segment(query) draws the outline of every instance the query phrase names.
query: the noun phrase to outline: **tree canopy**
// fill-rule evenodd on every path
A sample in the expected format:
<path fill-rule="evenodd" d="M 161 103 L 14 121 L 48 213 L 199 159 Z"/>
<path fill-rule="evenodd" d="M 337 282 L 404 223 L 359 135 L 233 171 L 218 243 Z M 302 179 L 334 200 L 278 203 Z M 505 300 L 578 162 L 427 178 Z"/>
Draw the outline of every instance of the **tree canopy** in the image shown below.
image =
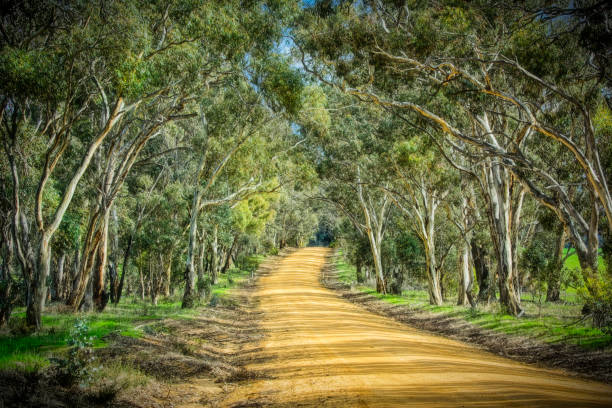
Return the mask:
<path fill-rule="evenodd" d="M 326 243 L 339 248 L 356 268 L 359 281 L 375 285 L 377 292 L 401 294 L 408 287 L 426 287 L 430 304 L 440 305 L 453 293 L 459 304 L 473 307 L 498 300 L 505 313 L 522 316 L 521 292 L 546 289 L 548 301 L 557 301 L 562 287 L 576 286 L 597 325 L 610 325 L 612 286 L 608 266 L 612 258 L 612 130 L 609 23 L 612 10 L 606 2 L 582 1 L 516 3 L 496 2 L 350 0 L 297 2 L 288 0 L 226 1 L 42 1 L 9 2 L 0 14 L 0 118 L 1 158 L 0 324 L 7 324 L 14 306 L 25 306 L 27 324 L 40 330 L 46 303 L 59 301 L 69 310 L 104 310 L 108 302 L 119 303 L 124 292 L 156 302 L 159 297 L 179 296 L 186 309 L 211 296 L 209 287 L 236 268 L 247 268 L 252 254 L 273 254 L 288 246 Z M 576 256 L 580 267 L 572 274 L 563 266 L 569 256 Z"/>

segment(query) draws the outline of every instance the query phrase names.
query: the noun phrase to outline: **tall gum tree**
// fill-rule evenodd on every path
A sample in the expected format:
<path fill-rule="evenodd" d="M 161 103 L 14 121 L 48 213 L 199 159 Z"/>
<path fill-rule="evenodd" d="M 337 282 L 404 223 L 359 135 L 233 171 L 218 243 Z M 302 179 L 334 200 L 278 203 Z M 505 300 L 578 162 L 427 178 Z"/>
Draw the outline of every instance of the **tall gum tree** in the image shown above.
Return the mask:
<path fill-rule="evenodd" d="M 125 114 L 136 106 L 125 102 L 124 94 L 118 93 L 105 102 L 105 109 L 94 99 L 103 97 L 96 83 L 96 78 L 105 77 L 117 82 L 117 60 L 130 51 L 129 46 L 117 47 L 108 43 L 108 35 L 126 21 L 119 20 L 113 25 L 99 20 L 107 18 L 97 12 L 96 6 L 82 5 L 70 11 L 42 4 L 35 10 L 28 10 L 29 4 L 15 5 L 4 18 L 3 26 L 15 35 L 2 37 L 2 71 L 5 78 L 0 116 L 2 122 L 4 151 L 8 160 L 13 182 L 13 236 L 15 240 L 15 253 L 21 267 L 26 285 L 26 321 L 38 330 L 41 326 L 41 315 L 46 297 L 51 258 L 51 242 L 73 198 L 78 185 L 100 146 Z M 19 164 L 16 159 L 22 142 L 32 137 L 46 141 L 40 162 L 36 163 L 39 170 L 36 193 L 32 202 L 33 211 L 26 212 L 22 206 Z M 59 200 L 49 208 L 45 207 L 45 194 L 59 164 L 75 163 Z M 83 148 L 77 154 L 70 148 L 76 133 L 83 137 Z M 74 41 L 75 36 L 87 44 L 98 44 L 91 50 L 86 47 L 77 47 Z M 96 60 L 109 56 L 111 61 L 106 67 L 101 68 L 96 64 Z M 75 130 L 76 125 L 87 125 L 88 131 Z M 35 218 L 34 228 L 29 228 L 28 216 Z M 20 23 L 26 30 L 9 27 Z M 67 159 L 68 149 L 75 156 Z M 125 27 L 119 31 L 124 34 L 130 30 Z M 30 69 L 24 70 L 19 67 L 28 64 Z"/>
<path fill-rule="evenodd" d="M 379 170 L 384 167 L 381 162 L 386 144 L 380 134 L 383 125 L 377 112 L 356 106 L 347 98 L 331 90 L 328 95 L 331 99 L 328 106 L 327 98 L 321 98 L 313 107 L 319 118 L 318 123 L 303 123 L 307 148 L 311 150 L 314 160 L 318 165 L 319 176 L 322 180 L 320 192 L 315 198 L 332 203 L 349 219 L 360 235 L 368 240 L 375 273 L 377 292 L 386 293 L 385 275 L 383 270 L 382 249 L 387 222 L 392 206 L 392 200 L 389 192 L 378 187 L 386 184 L 387 180 Z M 340 112 L 335 121 L 329 122 L 324 112 Z"/>
<path fill-rule="evenodd" d="M 221 205 L 233 205 L 256 194 L 276 191 L 280 186 L 275 173 L 275 153 L 284 143 L 290 131 L 282 115 L 274 112 L 264 105 L 262 99 L 244 79 L 238 79 L 226 88 L 234 91 L 213 96 L 208 109 L 202 112 L 197 129 L 201 135 L 195 142 L 194 151 L 197 163 L 193 173 L 187 250 L 185 266 L 186 284 L 183 297 L 182 307 L 188 308 L 193 306 L 196 299 L 196 264 L 198 220 L 202 212 Z M 218 266 L 215 258 L 214 269 Z"/>
<path fill-rule="evenodd" d="M 205 6 L 193 4 L 188 7 L 177 3 L 169 3 L 163 7 L 155 5 L 141 8 L 140 53 L 130 61 L 132 72 L 136 79 L 130 88 L 133 92 L 148 96 L 147 105 L 133 114 L 123 127 L 117 131 L 114 139 L 108 143 L 105 157 L 106 161 L 99 188 L 98 207 L 92 214 L 90 221 L 79 280 L 79 288 L 70 299 L 70 305 L 77 309 L 83 296 L 88 279 L 93 276 L 94 302 L 98 310 L 104 309 L 108 295 L 104 289 L 105 276 L 108 253 L 107 249 L 109 213 L 117 193 L 121 188 L 137 157 L 150 139 L 156 137 L 169 122 L 197 116 L 197 104 L 193 101 L 200 99 L 231 75 L 239 74 L 243 68 L 242 56 L 256 45 L 255 41 L 259 39 L 251 30 L 255 29 L 250 20 L 262 12 L 255 4 L 252 9 L 243 9 L 238 13 L 233 2 L 225 5 L 214 3 Z M 220 24 L 226 28 L 219 33 Z"/>
<path fill-rule="evenodd" d="M 14 253 L 19 263 L 26 286 L 27 322 L 40 329 L 51 259 L 51 243 L 82 179 L 100 149 L 129 112 L 161 97 L 176 101 L 175 106 L 185 106 L 193 100 L 196 89 L 213 87 L 219 72 L 225 73 L 244 62 L 247 52 L 252 57 L 267 52 L 281 33 L 278 16 L 290 16 L 297 6 L 285 0 L 271 3 L 234 1 L 142 3 L 137 6 L 130 2 L 79 2 L 69 5 L 43 0 L 35 3 L 24 2 L 11 5 L 2 16 L 0 71 L 4 79 L 0 99 L 0 118 L 2 122 L 2 144 L 11 177 Z M 84 260 L 85 277 L 93 267 L 98 266 L 96 294 L 99 301 L 104 278 L 106 254 L 103 246 L 95 243 L 105 241 L 113 193 L 104 195 L 87 238 L 87 254 L 98 253 Z M 117 181 L 128 174 L 131 160 L 137 156 L 142 143 L 137 142 L 124 147 L 136 153 L 126 161 L 116 159 L 116 174 L 106 179 Z M 33 201 L 24 192 L 24 167 L 35 168 L 37 180 Z M 21 149 L 26 140 L 37 140 L 36 157 L 29 158 L 26 166 Z M 58 201 L 49 202 L 45 199 L 56 182 L 65 186 Z M 69 177 L 56 169 L 73 166 Z M 78 287 L 72 302 L 76 304 L 82 290 Z M 152 116 L 137 118 L 155 122 L 158 118 Z M 123 183 L 111 182 L 111 190 Z M 176 112 L 166 112 L 171 120 Z"/>
<path fill-rule="evenodd" d="M 594 102 L 603 98 L 600 85 L 587 62 L 588 56 L 578 44 L 567 46 L 576 39 L 566 35 L 564 45 L 543 41 L 572 21 L 520 21 L 525 16 L 502 7 L 481 9 L 444 1 L 438 8 L 413 6 L 389 2 L 367 1 L 363 2 L 343 2 L 337 5 L 318 2 L 306 11 L 296 37 L 306 69 L 345 92 L 363 101 L 428 122 L 439 129 L 448 141 L 466 143 L 488 156 L 490 164 L 487 168 L 492 221 L 497 242 L 498 264 L 503 276 L 500 286 L 503 292 L 502 301 L 512 314 L 521 314 L 521 308 L 511 286 L 513 268 L 512 223 L 520 219 L 520 190 L 525 189 L 543 205 L 554 211 L 566 228 L 578 255 L 587 286 L 595 295 L 598 265 L 599 225 L 604 213 L 609 228 L 612 224 L 612 203 L 606 172 L 601 163 L 598 136 L 593 125 Z M 539 160 L 529 148 L 534 142 L 560 147 L 573 158 L 569 171 L 578 171 L 584 179 L 583 186 L 590 196 L 586 205 L 571 198 L 564 180 L 549 172 L 550 165 Z M 513 207 L 510 198 L 515 193 L 519 198 Z M 497 144 L 491 140 L 491 135 L 505 142 Z M 561 54 L 564 64 L 558 64 Z"/>
<path fill-rule="evenodd" d="M 426 139 L 415 137 L 410 140 L 396 143 L 392 156 L 392 164 L 397 183 L 393 190 L 394 202 L 408 218 L 409 225 L 413 225 L 413 229 L 421 241 L 425 252 L 429 298 L 430 304 L 441 305 L 443 301 L 441 287 L 441 269 L 451 247 L 437 253 L 436 237 L 439 227 L 436 223 L 436 214 L 441 205 L 450 193 L 452 181 L 451 171 L 445 163 L 435 156 L 431 145 L 428 149 Z"/>

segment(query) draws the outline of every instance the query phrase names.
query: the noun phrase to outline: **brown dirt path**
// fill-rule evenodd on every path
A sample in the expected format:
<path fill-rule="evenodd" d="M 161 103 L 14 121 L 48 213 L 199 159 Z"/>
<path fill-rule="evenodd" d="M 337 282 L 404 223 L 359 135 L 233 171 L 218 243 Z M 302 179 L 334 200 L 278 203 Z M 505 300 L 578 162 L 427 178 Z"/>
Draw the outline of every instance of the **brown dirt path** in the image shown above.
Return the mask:
<path fill-rule="evenodd" d="M 421 407 L 565 406 L 569 407 L 612 406 L 612 386 L 574 378 L 562 372 L 538 368 L 499 357 L 465 344 L 426 333 L 372 313 L 345 300 L 319 283 L 319 276 L 330 250 L 319 248 L 306 248 L 297 251 L 280 260 L 275 270 L 261 278 L 256 294 L 263 316 L 261 325 L 266 335 L 248 368 L 259 377 L 240 385 L 222 402 L 222 406 L 247 407 L 267 406 L 382 407 L 404 406 Z"/>

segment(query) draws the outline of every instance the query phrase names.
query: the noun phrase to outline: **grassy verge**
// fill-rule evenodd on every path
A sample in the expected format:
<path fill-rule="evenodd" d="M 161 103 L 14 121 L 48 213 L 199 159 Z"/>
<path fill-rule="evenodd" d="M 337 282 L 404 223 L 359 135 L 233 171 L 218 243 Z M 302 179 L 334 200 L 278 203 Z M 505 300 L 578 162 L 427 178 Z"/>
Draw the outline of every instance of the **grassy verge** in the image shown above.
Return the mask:
<path fill-rule="evenodd" d="M 574 250 L 571 250 L 573 253 L 566 258 L 564 266 L 568 269 L 579 271 L 581 270 L 580 264 L 577 256 Z M 606 266 L 602 256 L 599 254 L 598 261 L 598 269 L 600 273 L 606 272 Z M 564 256 L 566 256 L 568 252 L 567 247 L 563 251 Z M 601 253 L 601 250 L 598 252 Z"/>
<path fill-rule="evenodd" d="M 19 333 L 25 314 L 24 310 L 17 310 L 13 315 L 8 326 L 14 329 L 0 337 L 0 369 L 20 369 L 24 371 L 35 371 L 49 364 L 48 357 L 55 353 L 60 353 L 66 350 L 71 331 L 78 320 L 84 320 L 88 326 L 87 336 L 92 338 L 94 349 L 106 346 L 105 337 L 112 333 L 117 333 L 124 336 L 139 337 L 143 335 L 142 325 L 168 317 L 187 318 L 197 313 L 198 309 L 186 310 L 180 309 L 180 302 L 169 300 L 160 302 L 157 307 L 153 307 L 147 300 L 143 301 L 133 297 L 127 297 L 118 306 L 110 305 L 101 313 L 62 313 L 53 311 L 55 305 L 50 305 L 49 309 L 43 316 L 43 329 L 38 333 L 33 334 Z"/>
<path fill-rule="evenodd" d="M 253 271 L 257 269 L 258 265 L 265 259 L 265 255 L 252 255 L 247 258 L 248 268 L 241 270 L 233 268 L 228 270 L 226 274 L 220 275 L 217 284 L 213 286 L 212 291 L 213 296 L 226 296 L 228 291 L 229 290 L 241 284 L 247 280 L 252 276 Z"/>
<path fill-rule="evenodd" d="M 114 333 L 124 336 L 137 338 L 143 336 L 148 325 L 166 318 L 181 319 L 190 319 L 200 314 L 205 307 L 204 304 L 192 309 L 181 309 L 180 299 L 176 296 L 165 299 L 160 299 L 157 306 L 153 306 L 148 298 L 143 301 L 136 297 L 124 297 L 120 305 L 108 305 L 103 313 L 64 313 L 56 311 L 58 305 L 49 305 L 43 316 L 43 329 L 38 333 L 33 334 L 25 333 L 21 330 L 25 316 L 23 308 L 17 309 L 12 315 L 8 330 L 0 333 L 0 370 L 17 370 L 25 372 L 35 372 L 50 365 L 49 358 L 55 355 L 62 355 L 69 349 L 68 342 L 71 337 L 71 331 L 78 320 L 85 320 L 87 327 L 87 337 L 91 337 L 94 349 L 107 346 L 105 338 Z M 211 288 L 212 298 L 219 299 L 227 296 L 229 290 L 238 286 L 251 276 L 251 270 L 233 269 L 227 273 L 219 276 L 218 283 Z M 266 257 L 258 255 L 251 257 L 253 269 Z"/>
<path fill-rule="evenodd" d="M 532 338 L 548 343 L 559 343 L 574 344 L 587 349 L 603 349 L 612 347 L 612 335 L 593 327 L 589 319 L 581 320 L 581 313 L 582 305 L 576 295 L 575 291 L 571 290 L 564 294 L 562 303 L 547 303 L 532 294 L 522 294 L 522 304 L 525 310 L 525 316 L 518 318 L 501 313 L 498 304 L 479 306 L 475 309 L 468 307 L 455 305 L 456 299 L 449 299 L 440 306 L 429 305 L 427 290 L 411 290 L 403 291 L 401 295 L 383 295 L 378 293 L 370 286 L 356 284 L 356 273 L 355 268 L 344 261 L 342 257 L 338 257 L 335 265 L 338 272 L 338 279 L 345 284 L 351 285 L 360 291 L 377 297 L 386 302 L 399 305 L 403 305 L 413 310 L 424 311 L 451 317 L 459 318 L 487 329 L 507 334 Z"/>

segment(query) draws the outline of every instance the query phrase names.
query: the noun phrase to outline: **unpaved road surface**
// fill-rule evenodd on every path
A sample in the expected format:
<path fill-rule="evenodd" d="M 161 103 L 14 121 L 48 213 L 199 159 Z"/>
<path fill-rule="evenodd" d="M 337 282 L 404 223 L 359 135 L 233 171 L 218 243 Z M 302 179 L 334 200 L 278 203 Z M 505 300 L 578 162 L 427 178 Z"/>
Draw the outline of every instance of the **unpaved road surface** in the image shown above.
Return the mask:
<path fill-rule="evenodd" d="M 569 407 L 612 406 L 612 386 L 573 378 L 559 371 L 547 370 L 519 363 L 484 352 L 466 344 L 425 333 L 369 312 L 343 299 L 320 284 L 319 277 L 329 250 L 321 248 L 306 248 L 297 251 L 280 260 L 273 272 L 261 278 L 256 294 L 263 317 L 261 324 L 266 335 L 248 368 L 259 376 L 236 388 L 221 405 L 225 406 L 348 407 L 450 407 L 565 406 Z"/>

